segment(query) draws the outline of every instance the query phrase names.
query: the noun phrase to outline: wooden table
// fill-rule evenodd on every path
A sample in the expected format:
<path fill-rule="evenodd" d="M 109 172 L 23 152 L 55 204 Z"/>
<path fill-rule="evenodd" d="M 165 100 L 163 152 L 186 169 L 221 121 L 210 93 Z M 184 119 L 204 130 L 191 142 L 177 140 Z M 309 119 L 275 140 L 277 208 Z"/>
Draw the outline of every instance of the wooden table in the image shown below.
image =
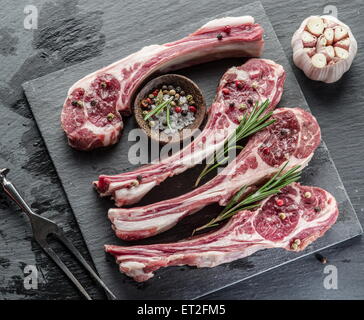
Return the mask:
<path fill-rule="evenodd" d="M 36 126 L 21 88 L 23 82 L 102 54 L 108 46 L 108 29 L 113 22 L 107 19 L 107 10 L 113 10 L 113 1 L 104 2 L 94 1 L 36 1 L 39 17 L 37 30 L 24 29 L 24 9 L 28 1 L 1 0 L 0 27 L 0 147 L 0 165 L 19 169 L 11 171 L 11 177 L 34 209 L 62 225 L 68 236 L 84 254 L 88 255 L 82 238 Z M 360 46 L 363 41 L 364 27 L 360 10 L 364 11 L 364 1 L 336 2 L 338 17 L 350 26 L 359 43 L 359 52 L 349 72 L 336 84 L 328 85 L 311 81 L 304 76 L 301 71 L 293 67 L 314 115 L 318 118 L 324 138 L 328 146 L 362 224 L 364 224 L 364 193 L 363 142 L 364 138 L 363 87 L 364 62 Z M 360 237 L 321 252 L 328 258 L 328 264 L 322 265 L 313 255 L 209 295 L 206 299 L 364 299 L 364 241 Z M 1 193 L 0 205 L 0 299 L 79 299 L 80 295 L 31 238 L 31 231 L 26 219 Z M 198 22 L 201 18 L 237 7 L 250 1 L 182 1 L 168 2 L 139 0 L 125 2 L 124 10 L 119 13 L 126 29 L 120 31 L 121 39 L 141 40 L 150 23 L 162 23 L 164 30 L 171 30 L 176 26 L 173 22 L 173 14 L 185 15 L 186 23 Z M 329 2 L 317 0 L 309 3 L 300 1 L 262 0 L 263 4 L 287 55 L 291 59 L 290 41 L 292 34 L 305 17 L 312 14 L 322 14 Z M 25 265 L 35 265 L 39 271 L 38 289 L 25 290 L 24 285 L 24 269 Z M 104 298 L 103 294 L 77 265 L 70 262 L 70 268 L 95 297 Z M 323 287 L 326 265 L 336 266 L 338 273 L 338 290 L 328 290 Z"/>

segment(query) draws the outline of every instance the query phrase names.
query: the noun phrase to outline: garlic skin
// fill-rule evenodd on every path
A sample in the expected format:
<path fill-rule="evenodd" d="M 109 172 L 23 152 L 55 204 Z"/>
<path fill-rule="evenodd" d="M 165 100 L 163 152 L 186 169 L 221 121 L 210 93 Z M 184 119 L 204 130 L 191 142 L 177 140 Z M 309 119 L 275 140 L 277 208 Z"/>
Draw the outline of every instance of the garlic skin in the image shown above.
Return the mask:
<path fill-rule="evenodd" d="M 296 66 L 302 70 L 308 78 L 313 80 L 322 81 L 326 83 L 332 83 L 338 81 L 346 71 L 348 71 L 357 52 L 357 43 L 349 27 L 333 16 L 324 15 L 322 16 L 311 16 L 305 19 L 299 28 L 294 34 L 291 41 L 291 45 L 293 50 L 293 60 Z M 309 43 L 310 38 L 307 32 L 311 33 L 312 36 L 317 38 L 317 44 L 312 48 L 313 43 Z M 321 24 L 320 20 L 322 18 L 323 26 Z M 323 57 L 326 56 L 326 63 Z"/>

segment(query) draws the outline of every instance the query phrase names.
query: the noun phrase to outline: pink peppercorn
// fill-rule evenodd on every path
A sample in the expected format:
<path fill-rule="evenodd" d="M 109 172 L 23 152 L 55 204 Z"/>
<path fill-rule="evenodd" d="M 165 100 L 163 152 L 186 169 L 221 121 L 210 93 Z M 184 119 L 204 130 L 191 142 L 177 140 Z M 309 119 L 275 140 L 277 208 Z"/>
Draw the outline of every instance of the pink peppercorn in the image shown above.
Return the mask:
<path fill-rule="evenodd" d="M 198 112 L 197 111 L 197 109 L 193 106 L 189 106 L 189 110 L 194 113 Z"/>

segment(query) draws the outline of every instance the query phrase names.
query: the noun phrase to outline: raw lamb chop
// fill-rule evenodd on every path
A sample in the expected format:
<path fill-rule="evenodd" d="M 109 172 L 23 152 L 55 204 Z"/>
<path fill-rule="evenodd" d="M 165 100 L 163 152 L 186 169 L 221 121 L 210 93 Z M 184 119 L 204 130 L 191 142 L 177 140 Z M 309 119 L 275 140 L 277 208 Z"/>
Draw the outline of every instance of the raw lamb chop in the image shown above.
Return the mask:
<path fill-rule="evenodd" d="M 197 136 L 193 142 L 182 150 L 164 159 L 142 167 L 133 171 L 111 176 L 101 175 L 95 185 L 102 196 L 112 196 L 117 206 L 121 206 L 136 203 L 154 187 L 170 177 L 181 173 L 197 164 L 201 163 L 223 145 L 226 138 L 232 134 L 238 125 L 242 115 L 250 112 L 256 102 L 262 103 L 268 98 L 270 102 L 267 112 L 275 108 L 281 98 L 285 76 L 283 67 L 270 60 L 262 59 L 251 59 L 241 66 L 230 68 L 221 79 L 214 102 L 209 109 L 209 119 L 203 131 Z"/>
<path fill-rule="evenodd" d="M 82 150 L 89 150 L 100 147 L 105 147 L 115 144 L 119 139 L 123 124 L 121 115 L 129 115 L 131 111 L 131 103 L 136 91 L 143 81 L 156 72 L 166 72 L 201 63 L 229 57 L 256 57 L 261 55 L 264 45 L 262 26 L 254 23 L 254 18 L 249 16 L 229 17 L 211 21 L 190 35 L 180 40 L 162 45 L 153 45 L 146 47 L 135 53 L 87 76 L 75 83 L 69 90 L 68 95 L 64 104 L 61 118 L 62 126 L 72 147 Z"/>
<path fill-rule="evenodd" d="M 253 186 L 260 183 L 278 172 L 285 163 L 290 161 L 285 170 L 288 170 L 297 165 L 306 166 L 312 157 L 314 152 L 320 143 L 320 129 L 316 120 L 312 115 L 300 108 L 280 108 L 275 110 L 272 116 L 275 122 L 253 136 L 241 152 L 225 169 L 209 182 L 194 190 L 178 197 L 141 207 L 127 209 L 121 208 L 109 210 L 109 218 L 118 237 L 125 240 L 135 240 L 152 236 L 169 229 L 182 219 L 208 205 L 217 202 L 221 205 L 226 205 L 231 196 L 244 186 Z"/>
<path fill-rule="evenodd" d="M 338 208 L 335 198 L 326 191 L 316 187 L 307 187 L 294 183 L 281 190 L 280 194 L 270 197 L 263 201 L 261 207 L 253 211 L 241 211 L 231 218 L 225 226 L 214 232 L 176 243 L 145 245 L 124 247 L 112 245 L 105 245 L 105 251 L 115 256 L 121 272 L 139 282 L 145 281 L 153 277 L 155 271 L 161 267 L 186 265 L 200 267 L 212 267 L 248 256 L 259 250 L 267 248 L 283 248 L 290 251 L 302 251 L 311 243 L 324 234 L 336 221 L 338 214 Z M 282 206 L 277 205 L 278 199 L 284 202 Z"/>

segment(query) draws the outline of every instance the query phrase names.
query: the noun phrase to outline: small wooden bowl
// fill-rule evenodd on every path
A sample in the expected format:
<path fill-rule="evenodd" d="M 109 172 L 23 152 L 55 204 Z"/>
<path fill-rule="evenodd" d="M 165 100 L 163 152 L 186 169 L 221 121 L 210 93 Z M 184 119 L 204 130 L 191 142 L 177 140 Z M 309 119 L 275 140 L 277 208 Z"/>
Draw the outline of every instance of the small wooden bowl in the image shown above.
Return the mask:
<path fill-rule="evenodd" d="M 204 120 L 206 113 L 206 104 L 202 93 L 196 83 L 186 77 L 176 74 L 166 74 L 150 80 L 140 91 L 135 98 L 134 107 L 134 114 L 138 124 L 146 133 L 150 138 L 163 144 L 170 143 L 175 143 L 190 137 L 201 125 Z M 158 130 L 158 134 L 154 134 L 148 124 L 144 119 L 142 112 L 143 110 L 140 105 L 141 101 L 146 98 L 154 90 L 166 84 L 167 85 L 171 84 L 176 87 L 179 86 L 186 92 L 186 95 L 190 94 L 193 96 L 196 103 L 196 107 L 197 111 L 195 115 L 195 120 L 193 123 L 172 135 L 168 135 Z M 190 134 L 182 133 L 183 129 L 189 129 Z"/>

